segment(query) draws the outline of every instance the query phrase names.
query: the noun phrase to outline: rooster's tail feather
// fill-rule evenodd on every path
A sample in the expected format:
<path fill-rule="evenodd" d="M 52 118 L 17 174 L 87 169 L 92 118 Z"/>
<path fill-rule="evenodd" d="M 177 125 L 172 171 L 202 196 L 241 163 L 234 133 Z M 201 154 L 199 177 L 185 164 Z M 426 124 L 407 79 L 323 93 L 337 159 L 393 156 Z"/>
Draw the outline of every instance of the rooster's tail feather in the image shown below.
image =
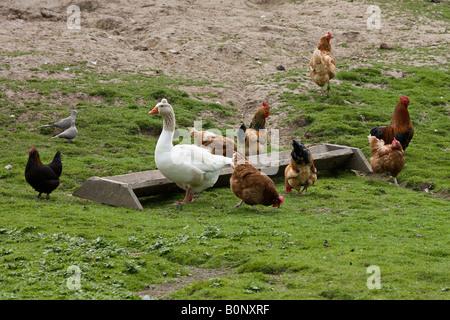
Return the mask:
<path fill-rule="evenodd" d="M 57 175 L 58 177 L 61 175 L 62 171 L 62 166 L 61 155 L 60 151 L 57 151 L 52 161 L 49 165 Z"/>
<path fill-rule="evenodd" d="M 238 129 L 237 136 L 239 142 L 241 143 L 245 143 L 245 135 L 246 129 L 247 129 L 245 124 L 241 124 L 243 125 Z"/>

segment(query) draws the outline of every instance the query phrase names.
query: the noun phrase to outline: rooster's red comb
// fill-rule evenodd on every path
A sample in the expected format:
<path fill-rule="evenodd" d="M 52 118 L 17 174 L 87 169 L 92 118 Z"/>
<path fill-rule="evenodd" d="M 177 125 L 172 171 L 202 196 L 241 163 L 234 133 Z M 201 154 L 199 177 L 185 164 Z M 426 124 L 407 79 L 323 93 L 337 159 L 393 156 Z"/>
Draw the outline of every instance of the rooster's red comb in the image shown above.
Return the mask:
<path fill-rule="evenodd" d="M 410 102 L 409 97 L 408 99 L 405 95 L 404 97 L 400 97 L 400 101 L 405 103 L 407 106 Z"/>
<path fill-rule="evenodd" d="M 409 102 L 409 99 L 405 96 L 401 97 L 400 96 L 400 101 L 404 101 Z"/>
<path fill-rule="evenodd" d="M 265 107 L 271 108 L 270 107 L 267 103 L 263 102 L 262 105 Z"/>

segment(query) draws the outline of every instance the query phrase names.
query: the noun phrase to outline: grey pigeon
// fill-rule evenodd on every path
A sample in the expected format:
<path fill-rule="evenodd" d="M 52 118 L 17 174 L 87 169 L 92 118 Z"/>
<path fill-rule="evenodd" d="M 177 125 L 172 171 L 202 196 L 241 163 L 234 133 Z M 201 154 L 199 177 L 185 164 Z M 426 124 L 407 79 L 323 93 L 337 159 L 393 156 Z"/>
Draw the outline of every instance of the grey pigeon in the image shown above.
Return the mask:
<path fill-rule="evenodd" d="M 54 122 L 44 125 L 38 127 L 38 128 L 45 127 L 57 127 L 64 130 L 68 129 L 71 125 L 72 119 L 75 120 L 77 114 L 77 110 L 73 110 L 70 116 L 66 118 L 60 120 L 56 122 Z"/>
<path fill-rule="evenodd" d="M 75 119 L 72 119 L 70 127 L 64 131 L 57 135 L 51 138 L 64 138 L 68 140 L 72 140 L 73 139 L 78 135 L 78 131 L 75 125 Z"/>

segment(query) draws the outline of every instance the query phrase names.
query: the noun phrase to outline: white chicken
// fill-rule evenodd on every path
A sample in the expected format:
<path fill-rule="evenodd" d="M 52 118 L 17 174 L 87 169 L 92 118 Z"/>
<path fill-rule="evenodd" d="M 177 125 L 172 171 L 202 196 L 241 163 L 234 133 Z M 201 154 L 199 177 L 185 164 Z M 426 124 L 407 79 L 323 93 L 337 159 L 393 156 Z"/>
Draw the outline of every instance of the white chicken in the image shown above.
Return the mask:
<path fill-rule="evenodd" d="M 175 115 L 172 106 L 168 103 L 166 99 L 162 99 L 149 113 L 163 116 L 163 129 L 156 146 L 155 151 L 155 162 L 158 169 L 165 177 L 174 182 L 181 188 L 187 191 L 185 198 L 182 202 L 176 202 L 173 204 L 182 204 L 194 201 L 194 194 L 213 186 L 217 181 L 222 168 L 227 165 L 231 165 L 232 159 L 224 156 L 211 154 L 210 150 L 196 145 L 184 144 L 173 146 L 173 137 L 175 130 Z"/>

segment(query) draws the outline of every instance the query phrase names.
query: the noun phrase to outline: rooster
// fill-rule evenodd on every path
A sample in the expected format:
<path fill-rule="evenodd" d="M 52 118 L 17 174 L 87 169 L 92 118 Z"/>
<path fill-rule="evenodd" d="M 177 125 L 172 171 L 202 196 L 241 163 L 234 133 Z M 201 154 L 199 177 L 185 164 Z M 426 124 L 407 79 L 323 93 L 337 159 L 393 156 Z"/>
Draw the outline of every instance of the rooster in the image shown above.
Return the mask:
<path fill-rule="evenodd" d="M 293 140 L 293 149 L 291 153 L 291 160 L 289 165 L 285 169 L 285 180 L 286 192 L 291 192 L 293 188 L 297 190 L 298 195 L 302 186 L 304 191 L 306 192 L 308 187 L 313 185 L 317 179 L 317 170 L 314 165 L 313 157 L 309 149 L 302 144 L 295 140 Z"/>
<path fill-rule="evenodd" d="M 393 139 L 392 144 L 385 144 L 384 141 L 379 139 L 374 136 L 368 135 L 371 151 L 371 156 L 370 160 L 373 171 L 377 173 L 383 173 L 388 172 L 394 179 L 395 184 L 398 188 L 397 178 L 398 174 L 402 171 L 405 163 L 405 158 L 404 151 L 400 142 L 395 138 Z"/>
<path fill-rule="evenodd" d="M 240 207 L 242 203 L 250 205 L 254 210 L 258 212 L 258 210 L 255 205 L 260 205 L 278 207 L 283 203 L 284 197 L 279 195 L 271 178 L 264 173 L 255 168 L 245 157 L 242 153 L 236 152 L 233 156 L 233 161 L 232 165 L 233 171 L 230 180 L 230 187 L 232 191 L 241 200 L 235 207 Z"/>
<path fill-rule="evenodd" d="M 221 136 L 208 131 L 199 131 L 194 128 L 193 127 L 190 131 L 191 136 L 194 138 L 194 143 L 199 146 L 203 146 L 211 150 L 211 153 L 218 155 L 222 155 L 231 158 L 233 153 L 237 151 L 237 146 L 235 142 L 231 139 L 227 137 Z"/>
<path fill-rule="evenodd" d="M 400 142 L 404 152 L 412 139 L 414 132 L 414 127 L 411 121 L 410 116 L 408 111 L 408 107 L 410 100 L 406 97 L 401 97 L 400 100 L 395 109 L 389 126 L 383 126 L 372 128 L 370 132 L 370 135 L 383 140 L 385 144 L 390 144 L 393 142 L 394 138 Z"/>
<path fill-rule="evenodd" d="M 261 107 L 256 112 L 253 117 L 249 128 L 248 129 L 244 123 L 238 131 L 237 135 L 239 143 L 245 148 L 245 152 L 244 152 L 246 156 L 260 154 L 266 152 L 267 148 L 267 140 L 266 119 L 269 115 L 270 107 L 267 103 L 263 102 Z"/>
<path fill-rule="evenodd" d="M 44 165 L 42 163 L 38 152 L 33 146 L 29 151 L 29 156 L 27 164 L 25 170 L 25 178 L 27 182 L 32 188 L 38 192 L 37 198 L 41 198 L 42 192 L 47 194 L 46 200 L 50 199 L 50 194 L 59 186 L 60 182 L 59 177 L 61 176 L 62 170 L 61 153 L 58 151 L 55 155 L 51 163 Z"/>
<path fill-rule="evenodd" d="M 331 48 L 330 41 L 333 37 L 329 31 L 327 34 L 321 37 L 316 49 L 314 50 L 313 55 L 310 60 L 310 77 L 316 84 L 322 88 L 322 94 L 324 93 L 323 88 L 327 83 L 327 94 L 331 90 L 330 85 L 330 80 L 336 76 L 336 64 L 335 59 L 331 52 Z"/>

